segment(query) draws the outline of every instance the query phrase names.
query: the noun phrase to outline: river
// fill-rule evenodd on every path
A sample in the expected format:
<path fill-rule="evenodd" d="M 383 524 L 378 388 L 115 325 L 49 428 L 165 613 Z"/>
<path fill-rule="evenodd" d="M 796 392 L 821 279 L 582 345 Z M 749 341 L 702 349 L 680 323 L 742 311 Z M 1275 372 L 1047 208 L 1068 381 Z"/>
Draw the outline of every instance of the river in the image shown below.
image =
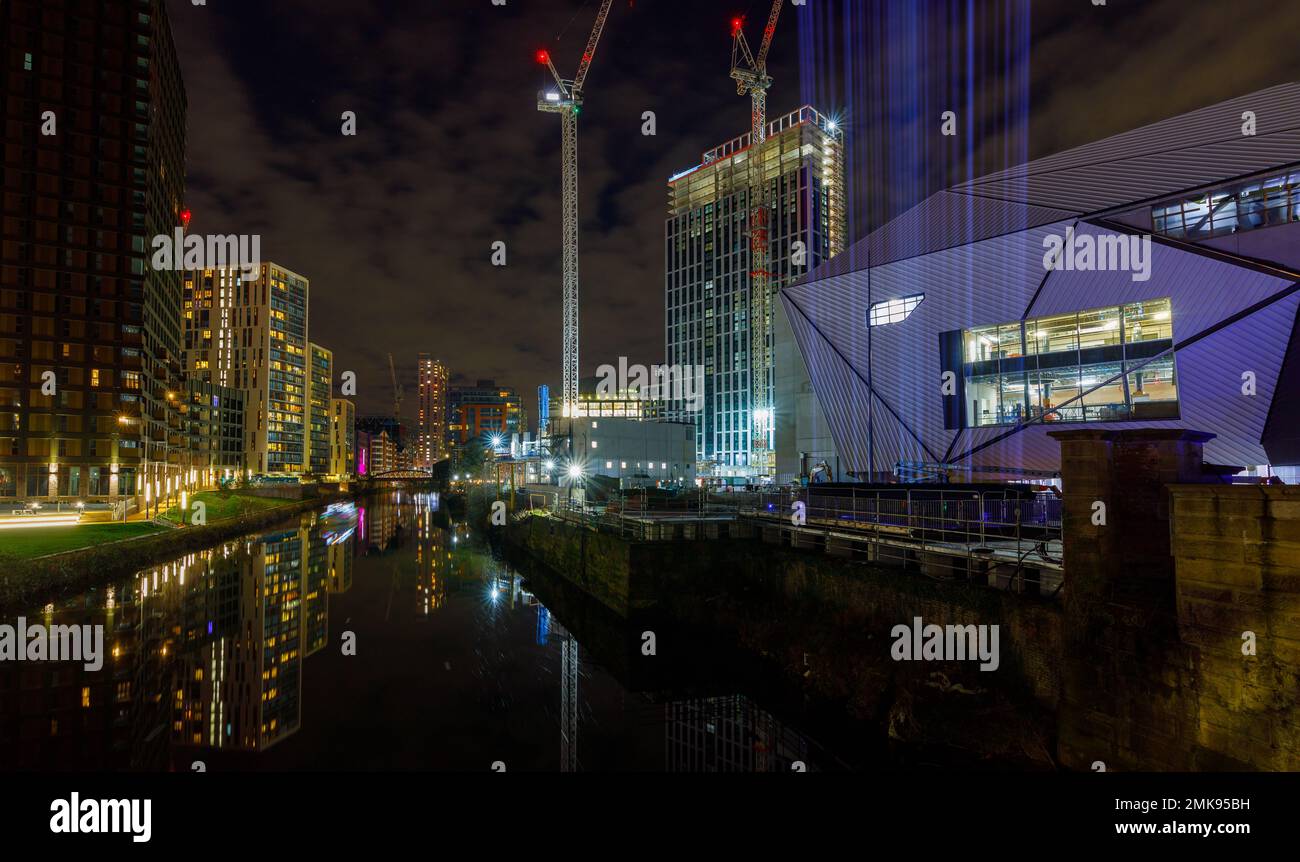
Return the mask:
<path fill-rule="evenodd" d="M 305 514 L 284 525 L 215 546 L 25 612 L 26 624 L 104 626 L 103 667 L 92 671 L 80 662 L 5 662 L 0 665 L 0 764 L 9 769 L 251 770 L 744 771 L 830 770 L 862 766 L 769 711 L 750 661 L 700 643 L 662 660 L 643 661 L 641 632 L 539 572 L 525 572 L 440 509 L 438 495 L 396 492 Z"/>

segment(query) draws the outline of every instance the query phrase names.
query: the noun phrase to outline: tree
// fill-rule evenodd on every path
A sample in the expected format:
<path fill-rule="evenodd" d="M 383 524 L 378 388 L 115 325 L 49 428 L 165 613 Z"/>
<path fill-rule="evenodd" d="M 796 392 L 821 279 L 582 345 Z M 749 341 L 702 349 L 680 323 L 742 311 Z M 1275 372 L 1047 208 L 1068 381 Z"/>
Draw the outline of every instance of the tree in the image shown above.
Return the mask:
<path fill-rule="evenodd" d="M 476 438 L 468 441 L 457 451 L 457 461 L 458 469 L 464 473 L 473 473 L 481 470 L 486 458 L 486 450 L 482 441 Z"/>

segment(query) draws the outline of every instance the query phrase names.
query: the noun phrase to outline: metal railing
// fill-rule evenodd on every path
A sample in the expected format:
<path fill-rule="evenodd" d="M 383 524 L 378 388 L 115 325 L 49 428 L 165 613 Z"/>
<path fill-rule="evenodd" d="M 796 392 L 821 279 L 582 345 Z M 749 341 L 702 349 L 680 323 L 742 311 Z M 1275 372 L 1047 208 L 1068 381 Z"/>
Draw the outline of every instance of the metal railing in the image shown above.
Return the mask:
<path fill-rule="evenodd" d="M 734 527 L 738 519 L 737 507 L 712 504 L 666 507 L 628 506 L 626 500 L 611 500 L 596 504 L 583 504 L 560 495 L 551 499 L 548 506 L 537 506 L 539 495 L 520 492 L 516 498 L 516 512 L 544 510 L 548 515 L 574 525 L 615 535 L 630 541 L 671 541 L 687 539 L 728 537 L 736 534 Z"/>
<path fill-rule="evenodd" d="M 569 523 L 634 541 L 665 541 L 750 535 L 752 526 L 782 529 L 792 546 L 839 545 L 845 554 L 898 565 L 936 577 L 972 580 L 1000 588 L 1056 595 L 1062 582 L 1061 499 L 1045 494 L 1028 496 L 1012 491 L 988 491 L 900 488 L 895 491 L 841 489 L 819 494 L 816 487 L 718 495 L 703 494 L 669 500 L 650 500 L 635 494 L 584 505 L 561 494 L 547 500 L 546 513 Z M 518 493 L 515 510 L 540 509 L 536 495 Z"/>
<path fill-rule="evenodd" d="M 851 553 L 855 548 L 873 560 L 915 567 L 939 577 L 987 579 L 988 585 L 1019 590 L 1029 589 L 1053 595 L 1060 589 L 1063 560 L 1061 537 L 1063 501 L 1049 494 L 1025 495 L 1012 491 L 942 490 L 938 489 L 883 491 L 839 488 L 823 494 L 812 488 L 751 493 L 740 509 L 742 514 L 792 531 L 824 536 L 826 541 L 842 541 Z"/>

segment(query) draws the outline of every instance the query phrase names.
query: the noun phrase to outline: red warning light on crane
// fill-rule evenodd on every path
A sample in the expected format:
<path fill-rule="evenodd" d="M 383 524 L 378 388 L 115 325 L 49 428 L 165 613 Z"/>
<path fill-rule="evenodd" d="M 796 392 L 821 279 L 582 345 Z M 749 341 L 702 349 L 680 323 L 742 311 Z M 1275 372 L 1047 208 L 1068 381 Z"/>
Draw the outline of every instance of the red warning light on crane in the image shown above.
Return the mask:
<path fill-rule="evenodd" d="M 192 213 L 190 209 L 187 208 L 180 211 L 179 216 L 183 227 L 188 228 L 192 218 Z"/>
<path fill-rule="evenodd" d="M 550 59 L 549 56 L 549 52 L 545 50 L 538 50 L 535 55 L 537 63 L 541 65 L 548 65 Z"/>
<path fill-rule="evenodd" d="M 734 17 L 731 21 L 731 33 L 733 37 L 743 28 L 743 17 Z"/>

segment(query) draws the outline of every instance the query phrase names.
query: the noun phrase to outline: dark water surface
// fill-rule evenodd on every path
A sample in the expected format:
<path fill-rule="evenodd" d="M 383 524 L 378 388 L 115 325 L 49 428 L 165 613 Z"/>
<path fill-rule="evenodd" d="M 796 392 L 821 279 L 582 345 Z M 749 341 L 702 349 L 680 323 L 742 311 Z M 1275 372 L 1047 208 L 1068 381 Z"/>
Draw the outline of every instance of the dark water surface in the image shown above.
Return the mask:
<path fill-rule="evenodd" d="M 345 769 L 458 770 L 574 770 L 787 771 L 798 760 L 810 770 L 845 768 L 846 761 L 760 706 L 749 669 L 701 645 L 699 657 L 679 646 L 676 658 L 640 660 L 641 631 L 539 572 L 526 575 L 440 511 L 436 495 L 395 494 L 307 515 L 279 528 L 232 541 L 24 613 L 28 625 L 104 625 L 105 654 L 101 670 L 87 671 L 80 662 L 0 662 L 0 768 L 184 770 L 262 770 Z M 19 613 L 6 612 L 0 621 L 13 626 Z"/>

